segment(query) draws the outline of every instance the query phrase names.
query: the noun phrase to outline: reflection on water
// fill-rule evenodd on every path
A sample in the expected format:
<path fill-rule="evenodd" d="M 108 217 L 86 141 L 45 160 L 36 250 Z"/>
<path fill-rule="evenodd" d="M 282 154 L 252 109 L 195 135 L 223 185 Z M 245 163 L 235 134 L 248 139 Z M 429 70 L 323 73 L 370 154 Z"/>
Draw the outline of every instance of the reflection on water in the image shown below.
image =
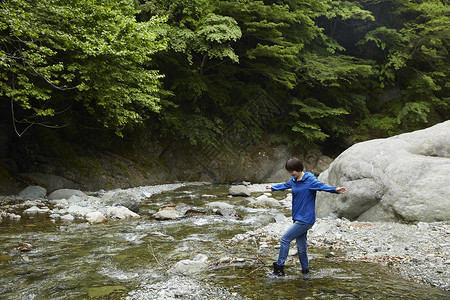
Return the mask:
<path fill-rule="evenodd" d="M 374 264 L 347 262 L 325 259 L 321 249 L 311 249 L 311 267 L 314 271 L 311 280 L 304 281 L 298 265 L 287 266 L 287 277 L 282 279 L 271 279 L 264 277 L 271 270 L 260 261 L 270 265 L 277 253 L 275 249 L 256 259 L 254 246 L 230 247 L 223 242 L 235 235 L 268 224 L 279 211 L 272 209 L 248 209 L 244 198 L 227 198 L 228 186 L 207 185 L 203 186 L 191 186 L 153 196 L 140 209 L 141 219 L 111 222 L 98 225 L 90 225 L 78 222 L 66 223 L 58 221 L 54 223 L 44 216 L 24 217 L 18 221 L 4 221 L 0 226 L 0 299 L 7 299 L 124 299 L 127 293 L 135 289 L 143 282 L 150 284 L 167 278 L 166 270 L 181 259 L 191 259 L 200 253 L 206 254 L 211 262 L 216 262 L 225 257 L 240 257 L 246 260 L 213 267 L 204 275 L 214 282 L 226 286 L 251 299 L 449 299 L 449 293 L 435 288 L 410 282 L 388 272 L 386 268 Z M 188 204 L 188 208 L 198 212 L 176 221 L 155 221 L 149 217 L 161 207 L 178 203 Z M 243 220 L 226 220 L 207 211 L 206 204 L 212 201 L 223 201 L 234 205 Z M 21 251 L 16 248 L 25 243 L 32 245 L 31 251 Z M 203 194 L 216 195 L 218 198 L 205 198 Z M 277 197 L 285 197 L 280 193 Z"/>
<path fill-rule="evenodd" d="M 229 269 L 221 270 L 215 270 L 215 281 L 253 299 L 383 299 L 449 299 L 450 293 L 415 283 L 406 281 L 397 275 L 389 274 L 385 268 L 374 264 L 349 262 L 344 263 L 322 259 L 315 259 L 311 261 L 311 266 L 314 270 L 310 280 L 304 280 L 299 266 L 291 266 L 286 269 L 286 278 L 265 278 L 268 269 L 262 269 L 252 273 L 252 267 L 234 267 L 231 273 Z M 238 281 L 235 276 L 242 276 Z M 235 274 L 230 278 L 230 273 Z"/>

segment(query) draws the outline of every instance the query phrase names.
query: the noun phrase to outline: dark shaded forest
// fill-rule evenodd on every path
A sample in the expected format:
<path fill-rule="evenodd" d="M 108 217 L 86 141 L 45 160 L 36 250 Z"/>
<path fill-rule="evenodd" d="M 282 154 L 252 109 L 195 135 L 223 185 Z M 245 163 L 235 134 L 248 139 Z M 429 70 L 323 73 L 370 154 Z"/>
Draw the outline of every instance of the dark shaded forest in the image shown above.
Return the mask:
<path fill-rule="evenodd" d="M 155 139 L 176 141 L 185 144 L 216 147 L 225 139 L 241 144 L 260 139 L 267 133 L 275 136 L 272 141 L 293 146 L 315 145 L 338 152 L 356 142 L 424 128 L 448 119 L 450 115 L 448 74 L 449 70 L 450 10 L 444 0 L 363 0 L 359 1 L 319 0 L 302 1 L 294 0 L 172 0 L 116 0 L 79 1 L 57 0 L 5 0 L 0 3 L 0 95 L 1 134 L 17 139 L 39 128 L 48 128 L 64 136 L 82 138 L 99 134 L 125 138 L 137 129 L 150 133 Z"/>

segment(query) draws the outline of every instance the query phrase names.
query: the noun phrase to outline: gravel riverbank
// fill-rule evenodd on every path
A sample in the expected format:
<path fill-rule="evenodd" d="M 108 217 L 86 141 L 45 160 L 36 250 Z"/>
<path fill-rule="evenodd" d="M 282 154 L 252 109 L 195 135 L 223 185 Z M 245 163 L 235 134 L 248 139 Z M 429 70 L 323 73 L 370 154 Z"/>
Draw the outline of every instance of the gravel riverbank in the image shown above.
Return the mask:
<path fill-rule="evenodd" d="M 243 300 L 248 298 L 242 297 L 235 293 L 229 291 L 225 288 L 211 284 L 206 280 L 201 280 L 183 276 L 173 276 L 167 280 L 152 284 L 151 285 L 143 284 L 141 289 L 129 293 L 127 300 L 164 300 L 175 299 L 198 300 L 210 300 L 214 299 L 235 300 Z"/>

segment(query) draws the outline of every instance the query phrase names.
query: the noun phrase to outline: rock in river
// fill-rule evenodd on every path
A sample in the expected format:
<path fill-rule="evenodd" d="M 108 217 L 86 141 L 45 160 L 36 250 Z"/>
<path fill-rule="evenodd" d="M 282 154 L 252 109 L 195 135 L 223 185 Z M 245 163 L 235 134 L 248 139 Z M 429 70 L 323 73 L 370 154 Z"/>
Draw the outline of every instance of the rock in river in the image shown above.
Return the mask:
<path fill-rule="evenodd" d="M 228 194 L 232 196 L 242 196 L 246 197 L 250 196 L 250 192 L 247 186 L 243 185 L 235 185 L 237 186 L 233 186 L 229 188 Z"/>

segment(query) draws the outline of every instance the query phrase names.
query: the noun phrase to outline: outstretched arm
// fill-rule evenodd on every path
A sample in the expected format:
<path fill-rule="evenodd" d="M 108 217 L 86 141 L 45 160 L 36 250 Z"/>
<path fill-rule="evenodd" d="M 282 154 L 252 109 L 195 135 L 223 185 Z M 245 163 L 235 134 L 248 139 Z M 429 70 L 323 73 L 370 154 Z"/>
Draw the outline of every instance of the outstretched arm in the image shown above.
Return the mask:
<path fill-rule="evenodd" d="M 271 185 L 267 185 L 266 188 L 267 189 L 269 189 L 273 191 L 283 191 L 291 188 L 291 181 L 289 181 L 287 182 L 278 184 L 270 186 Z"/>

